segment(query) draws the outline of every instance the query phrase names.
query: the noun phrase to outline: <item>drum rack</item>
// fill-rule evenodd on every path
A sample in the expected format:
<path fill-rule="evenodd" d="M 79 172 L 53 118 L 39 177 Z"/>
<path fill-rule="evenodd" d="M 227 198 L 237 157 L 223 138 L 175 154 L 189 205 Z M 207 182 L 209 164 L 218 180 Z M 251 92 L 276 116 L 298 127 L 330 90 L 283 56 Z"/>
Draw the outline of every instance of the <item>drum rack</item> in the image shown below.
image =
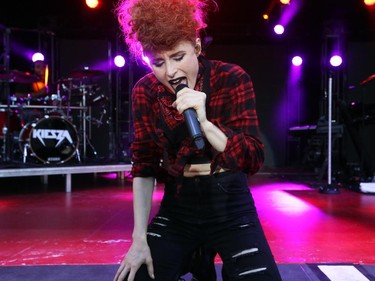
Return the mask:
<path fill-rule="evenodd" d="M 8 109 L 6 108 L 13 109 L 54 109 L 59 110 L 63 109 L 67 110 L 71 109 L 78 110 L 86 110 L 89 108 L 86 106 L 57 106 L 39 105 L 4 105 L 0 104 L 0 108 L 3 108 Z"/>

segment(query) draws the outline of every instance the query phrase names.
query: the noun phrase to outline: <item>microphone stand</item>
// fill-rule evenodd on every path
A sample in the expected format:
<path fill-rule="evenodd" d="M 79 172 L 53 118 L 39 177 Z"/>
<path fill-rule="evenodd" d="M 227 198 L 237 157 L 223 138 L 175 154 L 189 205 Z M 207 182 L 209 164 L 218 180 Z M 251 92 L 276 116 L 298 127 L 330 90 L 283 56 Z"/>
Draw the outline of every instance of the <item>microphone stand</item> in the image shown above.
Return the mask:
<path fill-rule="evenodd" d="M 328 80 L 328 148 L 327 159 L 328 163 L 327 168 L 327 180 L 328 178 L 327 184 L 321 186 L 319 190 L 320 193 L 329 194 L 335 194 L 339 193 L 339 191 L 336 185 L 332 184 L 332 77 L 329 77 Z"/>

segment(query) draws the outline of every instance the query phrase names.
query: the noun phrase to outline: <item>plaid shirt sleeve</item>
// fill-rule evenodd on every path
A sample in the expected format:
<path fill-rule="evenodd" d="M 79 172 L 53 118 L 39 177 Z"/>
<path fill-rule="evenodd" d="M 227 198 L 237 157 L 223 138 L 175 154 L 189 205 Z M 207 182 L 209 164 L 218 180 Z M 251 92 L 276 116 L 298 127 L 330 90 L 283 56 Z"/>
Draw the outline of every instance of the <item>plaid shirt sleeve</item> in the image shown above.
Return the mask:
<path fill-rule="evenodd" d="M 264 161 L 264 146 L 260 139 L 258 119 L 256 109 L 255 95 L 252 82 L 250 76 L 239 66 L 230 64 L 218 63 L 212 70 L 211 86 L 213 90 L 209 100 L 208 118 L 225 133 L 228 138 L 227 145 L 224 152 L 220 153 L 213 151 L 214 158 L 212 164 L 216 165 L 236 171 L 240 170 L 251 175 L 256 173 L 261 167 Z"/>
<path fill-rule="evenodd" d="M 148 86 L 148 83 L 144 83 L 144 81 L 149 81 L 149 79 L 143 79 L 141 83 L 137 83 L 134 88 L 132 94 L 133 119 L 134 129 L 134 140 L 131 145 L 132 153 L 132 177 L 155 177 L 158 175 L 160 167 L 160 161 L 162 157 L 162 150 L 157 144 L 157 138 L 154 126 L 155 114 L 157 114 L 155 98 L 152 94 L 156 92 L 151 91 L 152 86 Z"/>

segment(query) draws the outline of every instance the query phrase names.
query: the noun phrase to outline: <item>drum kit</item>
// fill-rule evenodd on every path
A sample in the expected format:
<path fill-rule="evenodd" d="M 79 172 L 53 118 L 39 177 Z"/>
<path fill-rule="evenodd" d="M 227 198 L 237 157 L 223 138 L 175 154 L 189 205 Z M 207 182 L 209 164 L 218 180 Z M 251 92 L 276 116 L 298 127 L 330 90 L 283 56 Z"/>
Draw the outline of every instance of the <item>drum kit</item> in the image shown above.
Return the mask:
<path fill-rule="evenodd" d="M 97 119 L 90 116 L 92 106 L 106 100 L 105 96 L 99 93 L 99 87 L 91 81 L 104 75 L 104 71 L 84 69 L 70 72 L 68 78 L 59 80 L 50 87 L 47 85 L 45 94 L 37 97 L 30 95 L 20 97 L 14 94 L 8 94 L 7 101 L 0 105 L 0 143 L 1 153 L 0 158 L 4 161 L 18 159 L 24 163 L 61 164 L 65 163 L 74 157 L 81 163 L 81 152 L 83 152 L 83 159 L 87 156 L 87 144 L 91 147 L 93 154 L 97 154 L 87 134 L 87 127 L 94 118 L 99 124 L 106 110 L 101 111 L 101 117 Z M 36 76 L 18 71 L 11 71 L 7 73 L 0 73 L 0 85 L 8 81 L 9 85 L 17 83 L 24 84 L 34 83 L 40 80 Z"/>

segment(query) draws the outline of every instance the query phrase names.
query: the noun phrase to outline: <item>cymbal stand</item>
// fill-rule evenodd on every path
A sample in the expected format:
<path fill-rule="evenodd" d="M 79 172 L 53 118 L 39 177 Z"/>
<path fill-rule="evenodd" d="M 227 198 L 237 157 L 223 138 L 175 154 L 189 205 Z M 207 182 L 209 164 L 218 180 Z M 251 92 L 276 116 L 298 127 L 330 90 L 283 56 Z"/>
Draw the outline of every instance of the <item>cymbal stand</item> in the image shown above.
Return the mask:
<path fill-rule="evenodd" d="M 9 152 L 8 143 L 9 136 L 8 131 L 9 120 L 10 104 L 9 95 L 10 97 L 10 88 L 9 79 L 0 80 L 0 85 L 4 90 L 5 97 L 7 98 L 7 109 L 8 111 L 6 115 L 5 125 L 1 128 L 3 136 L 2 153 L 2 157 L 1 157 L 4 162 L 8 161 Z M 10 54 L 10 36 L 11 30 L 0 24 L 2 37 L 1 40 L 3 41 L 1 42 L 2 48 L 0 51 L 0 59 L 1 57 L 0 66 L 5 70 L 8 77 L 9 77 L 9 72 L 10 60 L 9 62 Z"/>
<path fill-rule="evenodd" d="M 90 130 L 89 132 L 90 138 L 87 133 L 86 136 L 87 143 L 90 147 L 92 151 L 95 156 L 96 157 L 97 157 L 97 153 L 90 139 L 91 139 L 91 128 L 92 120 L 91 115 L 92 115 L 91 111 L 91 107 L 92 106 L 88 107 L 89 111 L 89 115 L 87 116 L 85 121 L 88 121 L 90 125 Z"/>
<path fill-rule="evenodd" d="M 2 129 L 3 138 L 2 151 L 2 156 L 3 162 L 6 162 L 8 160 L 7 145 L 8 145 L 7 143 L 8 129 L 6 125 L 4 125 L 4 127 Z"/>
<path fill-rule="evenodd" d="M 333 80 L 332 76 L 329 76 L 328 81 L 328 146 L 327 148 L 328 152 L 327 159 L 328 163 L 327 168 L 327 184 L 323 184 L 320 188 L 319 191 L 320 193 L 331 194 L 336 194 L 340 192 L 336 185 L 332 183 L 332 86 Z"/>
<path fill-rule="evenodd" d="M 61 83 L 60 80 L 57 84 L 57 88 L 56 95 L 52 94 L 51 97 L 52 105 L 55 100 L 56 100 L 56 109 L 59 113 L 59 111 L 62 112 L 62 100 L 60 90 L 61 85 L 59 84 Z"/>
<path fill-rule="evenodd" d="M 89 119 L 89 115 L 87 115 L 87 99 L 86 95 L 88 94 L 87 88 L 81 81 L 80 86 L 81 90 L 82 88 L 82 102 L 81 106 L 83 107 L 83 110 L 81 110 L 81 115 L 80 117 L 82 121 L 81 128 L 82 128 L 83 142 L 83 158 L 86 159 L 87 155 L 87 144 L 89 144 L 95 156 L 97 155 L 97 153 L 90 141 L 87 135 L 87 120 Z"/>
<path fill-rule="evenodd" d="M 11 159 L 10 154 L 11 146 L 10 148 L 11 142 L 11 137 L 9 134 L 9 130 L 11 110 L 11 103 L 10 105 L 11 99 L 12 98 L 8 97 L 7 101 L 6 113 L 5 122 L 3 128 L 1 128 L 2 132 L 3 143 L 2 144 L 2 158 L 3 162 L 9 162 Z M 6 85 L 6 91 L 8 96 L 9 96 L 9 82 L 7 80 Z"/>
<path fill-rule="evenodd" d="M 72 89 L 73 85 L 72 86 L 72 81 L 73 80 L 69 79 L 69 85 L 67 88 L 64 83 L 61 83 L 60 86 L 61 86 L 63 90 L 68 92 L 67 105 L 66 112 L 65 114 L 68 120 L 70 118 L 71 104 Z M 58 87 L 59 89 L 59 86 Z"/>

